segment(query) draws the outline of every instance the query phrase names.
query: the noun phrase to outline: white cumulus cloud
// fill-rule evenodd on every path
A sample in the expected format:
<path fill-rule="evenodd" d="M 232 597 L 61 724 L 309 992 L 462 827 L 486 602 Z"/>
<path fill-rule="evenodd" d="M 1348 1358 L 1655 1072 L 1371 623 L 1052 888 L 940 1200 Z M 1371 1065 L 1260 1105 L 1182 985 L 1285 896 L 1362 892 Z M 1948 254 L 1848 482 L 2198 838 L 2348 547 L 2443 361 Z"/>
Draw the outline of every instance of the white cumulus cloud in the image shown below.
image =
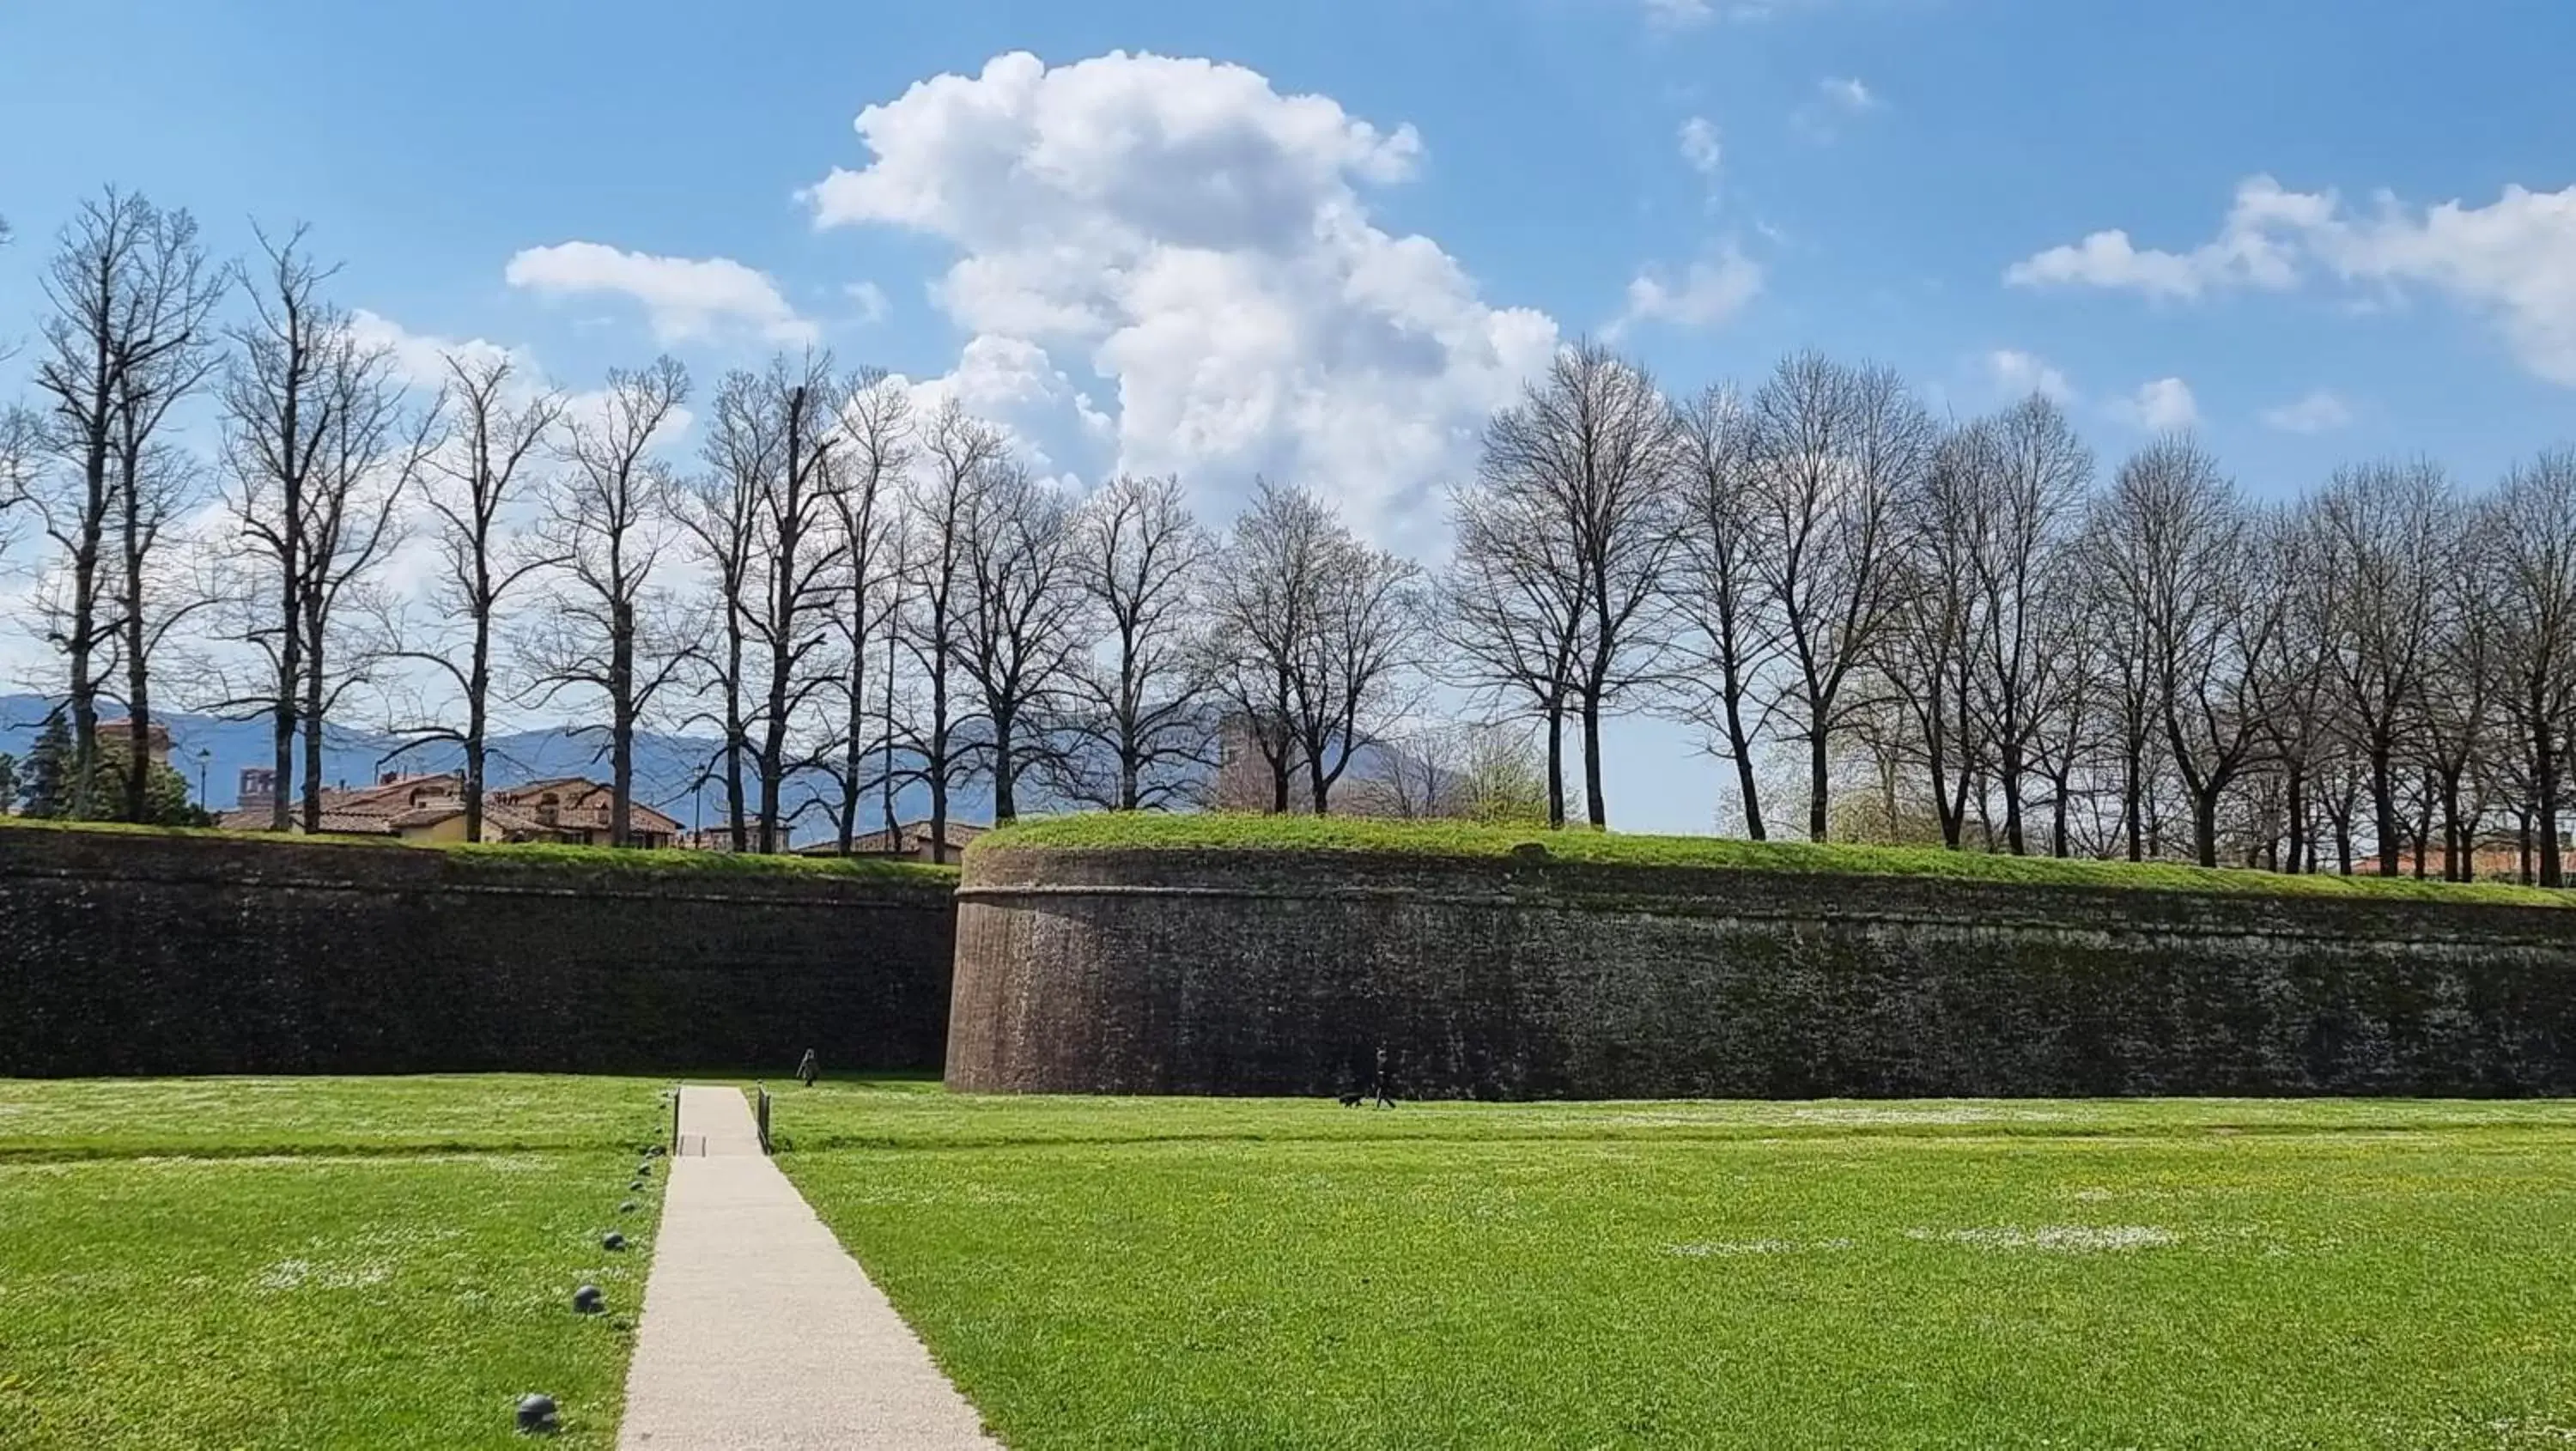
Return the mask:
<path fill-rule="evenodd" d="M 2075 392 L 2066 373 L 2033 354 L 2016 349 L 1996 349 L 1988 354 L 1984 362 L 1999 392 L 2017 398 L 2036 393 L 2062 404 L 2073 400 Z"/>
<path fill-rule="evenodd" d="M 2267 175 L 2244 181 L 2216 238 L 2184 252 L 2141 247 L 2123 230 L 2103 230 L 2012 264 L 2006 281 L 2024 286 L 2083 286 L 2128 290 L 2158 298 L 2189 300 L 2227 289 L 2292 289 L 2312 280 L 2383 293 L 2427 292 L 2447 299 L 2495 325 L 2524 367 L 2553 382 L 2576 387 L 2576 186 L 2545 193 L 2512 184 L 2485 207 L 2449 201 L 2419 211 L 2382 192 L 2368 209 L 2347 208 L 2335 192 L 2290 192 Z"/>
<path fill-rule="evenodd" d="M 2299 434 L 2319 434 L 2344 427 L 2352 421 L 2352 413 L 2348 405 L 2330 389 L 2318 388 L 2291 402 L 2262 411 L 2260 418 L 2266 425 L 2277 430 Z"/>
<path fill-rule="evenodd" d="M 1706 118 L 1694 115 L 1686 120 L 1678 130 L 1679 151 L 1686 164 L 1696 173 L 1713 180 L 1721 169 L 1722 149 L 1716 126 Z"/>
<path fill-rule="evenodd" d="M 1856 114 L 1876 109 L 1883 103 L 1860 78 L 1854 77 L 1829 77 L 1820 81 L 1818 88 L 1820 99 L 1837 109 Z"/>
<path fill-rule="evenodd" d="M 2298 281 L 2296 234 L 2328 220 L 2334 209 L 2333 198 L 2288 192 L 2269 176 L 2256 176 L 2242 183 L 2218 238 L 2186 253 L 2138 248 L 2125 230 L 2096 231 L 2075 244 L 2053 247 L 2012 265 L 2005 275 L 2010 284 L 2025 286 L 2086 286 L 2137 291 L 2148 296 L 2189 299 L 2228 286 L 2286 289 Z"/>
<path fill-rule="evenodd" d="M 1115 52 L 1053 67 L 1024 52 L 994 57 L 977 75 L 940 74 L 857 116 L 866 164 L 834 171 L 801 194 L 819 226 L 894 225 L 948 241 L 959 255 L 933 288 L 933 300 L 974 339 L 968 353 L 1014 377 L 1062 379 L 1025 398 L 1056 397 L 1065 434 L 1108 433 L 1107 465 L 1138 471 L 1178 471 L 1210 499 L 1238 497 L 1256 473 L 1297 481 L 1341 502 L 1361 528 L 1397 534 L 1435 483 L 1460 469 L 1484 420 L 1556 347 L 1557 327 L 1541 312 L 1488 306 L 1456 260 L 1427 237 L 1393 235 L 1372 222 L 1367 192 L 1414 176 L 1423 145 L 1410 126 L 1381 129 L 1324 96 L 1283 94 L 1255 70 L 1207 60 Z M 1092 414 L 1074 373 L 1086 369 L 1115 394 L 1114 410 Z"/>
<path fill-rule="evenodd" d="M 535 375 L 534 358 L 523 349 L 496 344 L 480 338 L 461 340 L 411 331 L 397 321 L 360 307 L 349 314 L 350 334 L 362 348 L 384 350 L 394 373 L 411 386 L 436 390 L 453 380 L 450 357 L 471 368 L 495 362 L 509 362 L 524 375 Z"/>
<path fill-rule="evenodd" d="M 2168 377 L 2144 383 L 2115 410 L 2138 427 L 2155 432 L 2186 430 L 2195 426 L 2200 417 L 2196 399 L 2187 384 L 2179 377 Z"/>
<path fill-rule="evenodd" d="M 805 344 L 816 339 L 815 325 L 800 317 L 768 275 L 728 257 L 698 259 L 649 255 L 586 240 L 520 250 L 508 261 L 504 279 L 512 286 L 555 295 L 617 294 L 642 304 L 657 340 L 668 343 L 703 339 L 737 327 L 779 344 Z"/>
<path fill-rule="evenodd" d="M 1642 271 L 1628 284 L 1625 311 L 1606 331 L 1615 338 L 1640 321 L 1658 321 L 1688 328 L 1712 328 L 1733 318 L 1762 291 L 1765 279 L 1762 267 L 1730 244 L 1712 255 L 1692 262 L 1677 279 L 1653 267 Z"/>
<path fill-rule="evenodd" d="M 1766 19 L 1786 10 L 1806 8 L 1821 4 L 1825 0 L 1639 0 L 1647 18 L 1656 27 L 1666 29 L 1687 29 L 1722 19 L 1732 21 L 1752 21 Z"/>

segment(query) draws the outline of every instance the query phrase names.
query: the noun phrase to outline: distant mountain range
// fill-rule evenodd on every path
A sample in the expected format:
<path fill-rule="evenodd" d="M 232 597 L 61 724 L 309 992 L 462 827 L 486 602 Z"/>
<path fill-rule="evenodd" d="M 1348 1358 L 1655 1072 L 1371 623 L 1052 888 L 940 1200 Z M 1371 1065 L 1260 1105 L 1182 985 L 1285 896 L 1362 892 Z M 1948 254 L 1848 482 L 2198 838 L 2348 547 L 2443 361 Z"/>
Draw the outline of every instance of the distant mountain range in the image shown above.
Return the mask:
<path fill-rule="evenodd" d="M 268 719 L 236 720 L 186 713 L 155 715 L 172 736 L 172 762 L 195 791 L 202 779 L 209 809 L 223 811 L 237 803 L 242 771 L 272 765 L 274 748 Z M 720 824 L 724 812 L 722 784 L 695 791 L 695 777 L 720 743 L 704 738 L 639 732 L 635 751 L 636 798 L 691 826 Z M 489 741 L 488 768 L 495 786 L 560 775 L 607 780 L 604 737 L 561 726 L 496 735 Z M 374 781 L 386 770 L 438 771 L 461 769 L 462 749 L 447 743 L 424 744 L 387 763 L 400 738 L 333 725 L 325 731 L 324 765 L 327 784 L 355 786 Z M 0 695 L 0 750 L 24 759 L 54 701 L 36 695 Z M 951 791 L 951 815 L 962 822 L 990 820 L 990 791 L 972 785 Z M 831 821 L 816 804 L 802 815 L 793 839 L 811 842 L 829 834 Z M 898 794 L 898 814 L 908 821 L 928 815 L 927 789 L 915 785 Z M 789 782 L 788 810 L 816 802 L 825 783 L 809 779 Z"/>

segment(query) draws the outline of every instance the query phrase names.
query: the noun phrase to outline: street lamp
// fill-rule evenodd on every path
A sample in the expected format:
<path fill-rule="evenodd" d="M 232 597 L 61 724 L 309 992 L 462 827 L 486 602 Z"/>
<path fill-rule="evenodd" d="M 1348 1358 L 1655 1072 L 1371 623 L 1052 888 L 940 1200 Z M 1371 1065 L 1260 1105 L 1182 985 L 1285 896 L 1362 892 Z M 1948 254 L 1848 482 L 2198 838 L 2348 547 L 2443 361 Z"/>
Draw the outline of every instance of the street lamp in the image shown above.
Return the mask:
<path fill-rule="evenodd" d="M 211 756 L 210 748 L 202 747 L 196 753 L 199 769 L 199 805 L 201 809 L 211 810 L 208 794 L 208 773 Z"/>

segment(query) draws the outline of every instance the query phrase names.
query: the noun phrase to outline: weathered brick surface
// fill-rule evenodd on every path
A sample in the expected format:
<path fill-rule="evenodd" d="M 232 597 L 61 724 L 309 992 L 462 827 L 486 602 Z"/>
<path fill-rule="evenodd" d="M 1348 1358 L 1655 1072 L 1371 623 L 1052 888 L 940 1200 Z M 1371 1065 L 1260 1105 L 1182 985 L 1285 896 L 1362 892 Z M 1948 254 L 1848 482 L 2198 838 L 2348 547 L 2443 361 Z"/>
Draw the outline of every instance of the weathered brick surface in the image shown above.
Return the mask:
<path fill-rule="evenodd" d="M 2040 888 L 1941 880 L 1314 855 L 1018 849 L 976 853 L 960 893 L 959 948 L 947 1073 L 951 1087 L 982 1091 L 1319 1094 L 1364 1085 L 1382 1044 L 1399 1094 L 1418 1097 L 2219 1094 L 2562 1094 L 2576 1091 L 2576 911 L 2453 903 Z"/>
<path fill-rule="evenodd" d="M 942 884 L 681 869 L 623 870 L 402 848 L 0 829 L 0 1075 L 763 1069 L 783 1076 L 810 1045 L 827 1067 L 929 1068 L 941 1062 L 953 942 L 950 892 Z"/>

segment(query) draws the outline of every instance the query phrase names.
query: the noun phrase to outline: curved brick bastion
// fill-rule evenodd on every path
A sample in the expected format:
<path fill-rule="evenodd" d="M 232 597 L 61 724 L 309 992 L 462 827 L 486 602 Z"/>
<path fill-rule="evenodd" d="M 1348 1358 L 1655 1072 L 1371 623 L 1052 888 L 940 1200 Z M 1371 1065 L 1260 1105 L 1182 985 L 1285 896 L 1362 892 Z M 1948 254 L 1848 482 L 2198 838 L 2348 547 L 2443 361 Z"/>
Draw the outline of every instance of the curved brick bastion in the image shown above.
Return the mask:
<path fill-rule="evenodd" d="M 1550 1097 L 2204 1094 L 2526 1095 L 2576 1092 L 2576 914 L 2566 909 L 2453 901 L 2036 886 L 1950 879 L 1270 850 L 994 847 L 970 853 L 961 889 L 946 1082 L 967 1091 L 1317 1095 L 1367 1087 L 1381 1047 L 1398 1097 Z"/>

